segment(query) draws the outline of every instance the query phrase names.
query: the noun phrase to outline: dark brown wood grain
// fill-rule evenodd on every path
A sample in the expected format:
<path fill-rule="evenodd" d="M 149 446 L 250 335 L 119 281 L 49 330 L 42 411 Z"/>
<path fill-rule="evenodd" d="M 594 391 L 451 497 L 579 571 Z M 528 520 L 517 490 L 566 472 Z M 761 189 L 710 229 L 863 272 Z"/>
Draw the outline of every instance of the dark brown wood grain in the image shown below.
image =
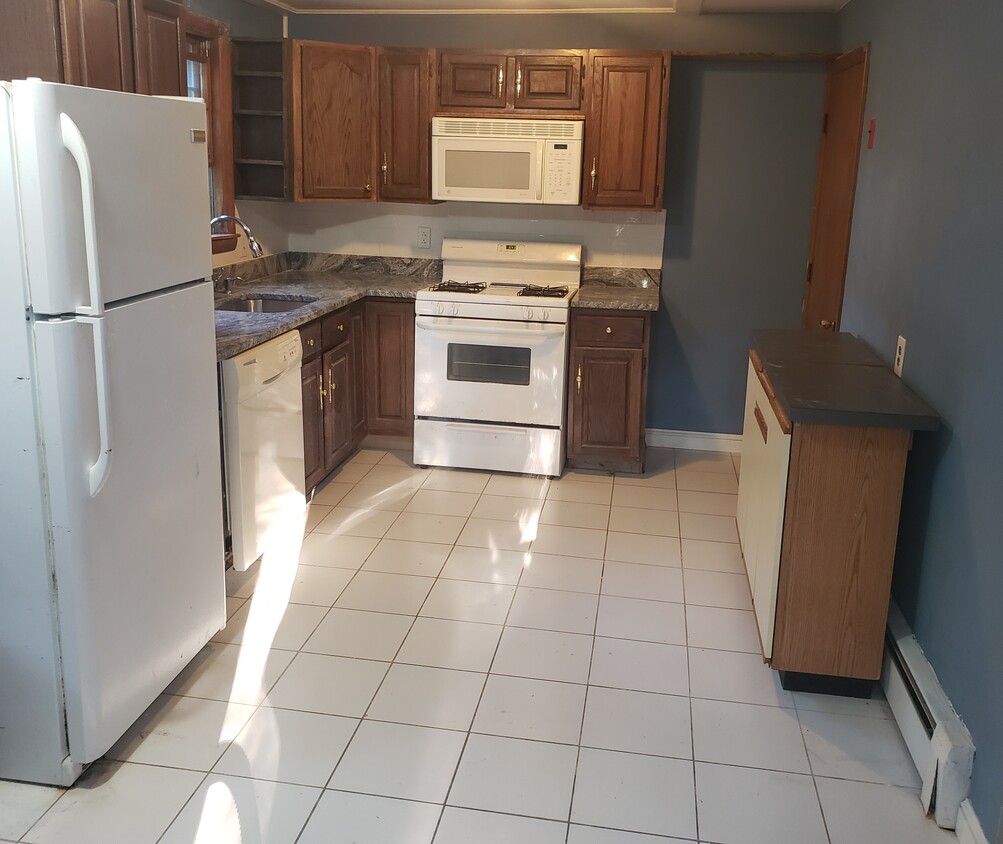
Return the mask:
<path fill-rule="evenodd" d="M 310 360 L 320 354 L 323 349 L 322 342 L 322 337 L 321 320 L 315 320 L 300 328 L 300 334 L 304 361 Z"/>
<path fill-rule="evenodd" d="M 590 52 L 590 73 L 587 97 L 585 153 L 583 163 L 583 204 L 589 208 L 623 208 L 661 210 L 662 204 L 667 107 L 669 55 L 658 51 L 620 51 L 596 50 Z"/>
<path fill-rule="evenodd" d="M 61 0 L 61 29 L 65 79 L 67 83 L 111 90 L 126 91 L 137 91 L 134 73 L 134 39 L 129 0 Z M 135 38 L 136 46 L 135 54 L 137 59 L 143 42 Z"/>
<path fill-rule="evenodd" d="M 839 331 L 849 246 L 867 86 L 868 50 L 862 47 L 829 62 L 825 100 L 825 115 L 819 159 L 802 317 L 803 328 Z"/>
<path fill-rule="evenodd" d="M 365 304 L 365 333 L 367 426 L 369 434 L 413 437 L 414 422 L 414 302 L 370 299 Z"/>
<path fill-rule="evenodd" d="M 61 37 L 59 0 L 8 0 L 0 4 L 0 79 L 9 80 L 37 77 L 50 82 L 63 82 L 63 59 L 61 47 Z"/>
<path fill-rule="evenodd" d="M 379 48 L 379 130 L 380 146 L 378 190 L 380 200 L 389 201 L 427 202 L 431 200 L 430 145 L 432 70 L 431 51 L 423 49 Z"/>
<path fill-rule="evenodd" d="M 325 476 L 324 455 L 323 400 L 321 396 L 323 389 L 323 361 L 317 356 L 303 364 L 301 371 L 302 389 L 302 404 L 304 435 L 304 456 L 306 487 L 308 495 Z"/>
<path fill-rule="evenodd" d="M 508 104 L 508 71 L 509 57 L 507 52 L 475 50 L 445 49 L 436 51 L 438 82 L 437 109 L 442 110 L 471 109 L 505 109 Z"/>
<path fill-rule="evenodd" d="M 591 345 L 639 347 L 644 343 L 646 320 L 644 315 L 631 315 L 627 316 L 614 313 L 601 315 L 575 315 L 576 341 L 579 345 Z"/>
<path fill-rule="evenodd" d="M 136 89 L 138 93 L 173 96 L 183 96 L 186 91 L 186 80 L 184 60 L 184 5 L 173 0 L 133 0 L 133 24 L 135 51 Z"/>
<path fill-rule="evenodd" d="M 344 308 L 322 318 L 321 327 L 323 347 L 325 351 L 332 349 L 349 340 L 351 327 L 348 308 Z"/>
<path fill-rule="evenodd" d="M 515 56 L 515 93 L 513 99 L 513 108 L 521 110 L 544 109 L 549 110 L 553 109 L 577 111 L 582 106 L 583 74 L 583 56 L 576 54 L 558 54 L 529 53 Z"/>
<path fill-rule="evenodd" d="M 793 431 L 783 533 L 772 663 L 774 669 L 876 680 L 881 671 L 885 627 L 910 431 L 898 429 L 796 424 Z"/>
<path fill-rule="evenodd" d="M 351 348 L 350 352 L 353 401 L 352 406 L 352 440 L 354 449 L 367 434 L 366 404 L 365 336 L 364 301 L 353 303 L 350 310 L 350 322 Z"/>
<path fill-rule="evenodd" d="M 324 441 L 324 467 L 326 472 L 333 471 L 352 451 L 352 388 L 351 379 L 350 344 L 343 344 L 336 348 L 325 352 L 322 359 L 323 367 L 325 402 L 323 417 Z"/>
<path fill-rule="evenodd" d="M 319 42 L 299 41 L 294 43 L 294 141 L 299 175 L 296 181 L 298 199 L 374 199 L 376 195 L 376 81 L 375 48 Z"/>

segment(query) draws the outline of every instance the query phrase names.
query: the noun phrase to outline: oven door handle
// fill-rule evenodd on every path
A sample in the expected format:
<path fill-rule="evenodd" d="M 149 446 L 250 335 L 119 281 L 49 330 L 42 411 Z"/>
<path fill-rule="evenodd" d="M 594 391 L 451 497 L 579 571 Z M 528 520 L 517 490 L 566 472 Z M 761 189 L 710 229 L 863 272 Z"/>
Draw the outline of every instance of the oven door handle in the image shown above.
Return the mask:
<path fill-rule="evenodd" d="M 473 331 L 468 328 L 461 327 L 438 321 L 433 318 L 416 317 L 416 329 L 445 333 L 461 334 L 478 339 L 482 342 L 493 336 L 517 336 L 522 338 L 526 341 L 558 337 L 566 335 L 566 327 L 563 323 L 550 328 L 507 328 L 494 325 L 489 327 L 485 326 L 483 331 Z M 540 325 L 540 323 L 529 323 L 528 325 Z"/>
<path fill-rule="evenodd" d="M 502 433 L 517 436 L 527 437 L 530 431 L 524 427 L 516 427 L 493 424 L 489 426 L 481 425 L 466 425 L 454 423 L 446 423 L 447 430 L 466 431 L 481 434 L 485 432 L 486 427 L 490 427 L 490 433 Z"/>

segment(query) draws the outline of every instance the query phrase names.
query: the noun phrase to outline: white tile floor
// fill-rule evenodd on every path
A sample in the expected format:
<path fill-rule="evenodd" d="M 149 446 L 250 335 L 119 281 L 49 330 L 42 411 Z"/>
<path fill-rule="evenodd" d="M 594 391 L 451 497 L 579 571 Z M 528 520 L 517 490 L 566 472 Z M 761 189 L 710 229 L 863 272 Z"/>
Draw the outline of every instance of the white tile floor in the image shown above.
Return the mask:
<path fill-rule="evenodd" d="M 560 481 L 414 468 L 405 453 L 359 452 L 315 498 L 299 560 L 228 578 L 229 624 L 108 755 L 68 791 L 0 782 L 0 841 L 50 842 L 337 844 L 341 842 L 615 844 L 697 841 L 719 844 L 932 844 L 957 840 L 924 818 L 918 799 L 918 778 L 885 703 L 786 693 L 762 663 L 735 530 L 736 464 L 727 456 L 652 449 L 645 477 L 568 472 Z"/>

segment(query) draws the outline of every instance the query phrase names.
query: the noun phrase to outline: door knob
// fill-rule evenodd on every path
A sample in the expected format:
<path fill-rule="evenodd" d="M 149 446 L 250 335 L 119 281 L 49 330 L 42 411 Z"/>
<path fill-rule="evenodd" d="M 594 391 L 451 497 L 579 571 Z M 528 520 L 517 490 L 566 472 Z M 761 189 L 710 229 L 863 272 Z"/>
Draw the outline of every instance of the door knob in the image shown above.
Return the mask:
<path fill-rule="evenodd" d="M 827 330 L 835 329 L 835 320 L 821 319 L 820 322 L 820 327 Z"/>

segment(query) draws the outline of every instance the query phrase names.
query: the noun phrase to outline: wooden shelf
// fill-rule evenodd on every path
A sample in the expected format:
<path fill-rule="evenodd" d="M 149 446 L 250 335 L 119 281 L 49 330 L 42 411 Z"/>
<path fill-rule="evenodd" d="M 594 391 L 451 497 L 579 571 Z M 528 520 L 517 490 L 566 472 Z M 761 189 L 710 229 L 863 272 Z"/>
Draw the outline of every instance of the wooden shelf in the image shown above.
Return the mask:
<path fill-rule="evenodd" d="M 235 109 L 233 114 L 243 116 L 251 116 L 274 117 L 282 118 L 285 115 L 280 111 L 253 110 L 241 109 Z"/>
<path fill-rule="evenodd" d="M 285 166 L 285 162 L 281 160 L 261 159 L 253 159 L 248 158 L 244 159 L 236 159 L 235 163 L 245 165 L 253 165 L 274 166 L 283 167 Z"/>

